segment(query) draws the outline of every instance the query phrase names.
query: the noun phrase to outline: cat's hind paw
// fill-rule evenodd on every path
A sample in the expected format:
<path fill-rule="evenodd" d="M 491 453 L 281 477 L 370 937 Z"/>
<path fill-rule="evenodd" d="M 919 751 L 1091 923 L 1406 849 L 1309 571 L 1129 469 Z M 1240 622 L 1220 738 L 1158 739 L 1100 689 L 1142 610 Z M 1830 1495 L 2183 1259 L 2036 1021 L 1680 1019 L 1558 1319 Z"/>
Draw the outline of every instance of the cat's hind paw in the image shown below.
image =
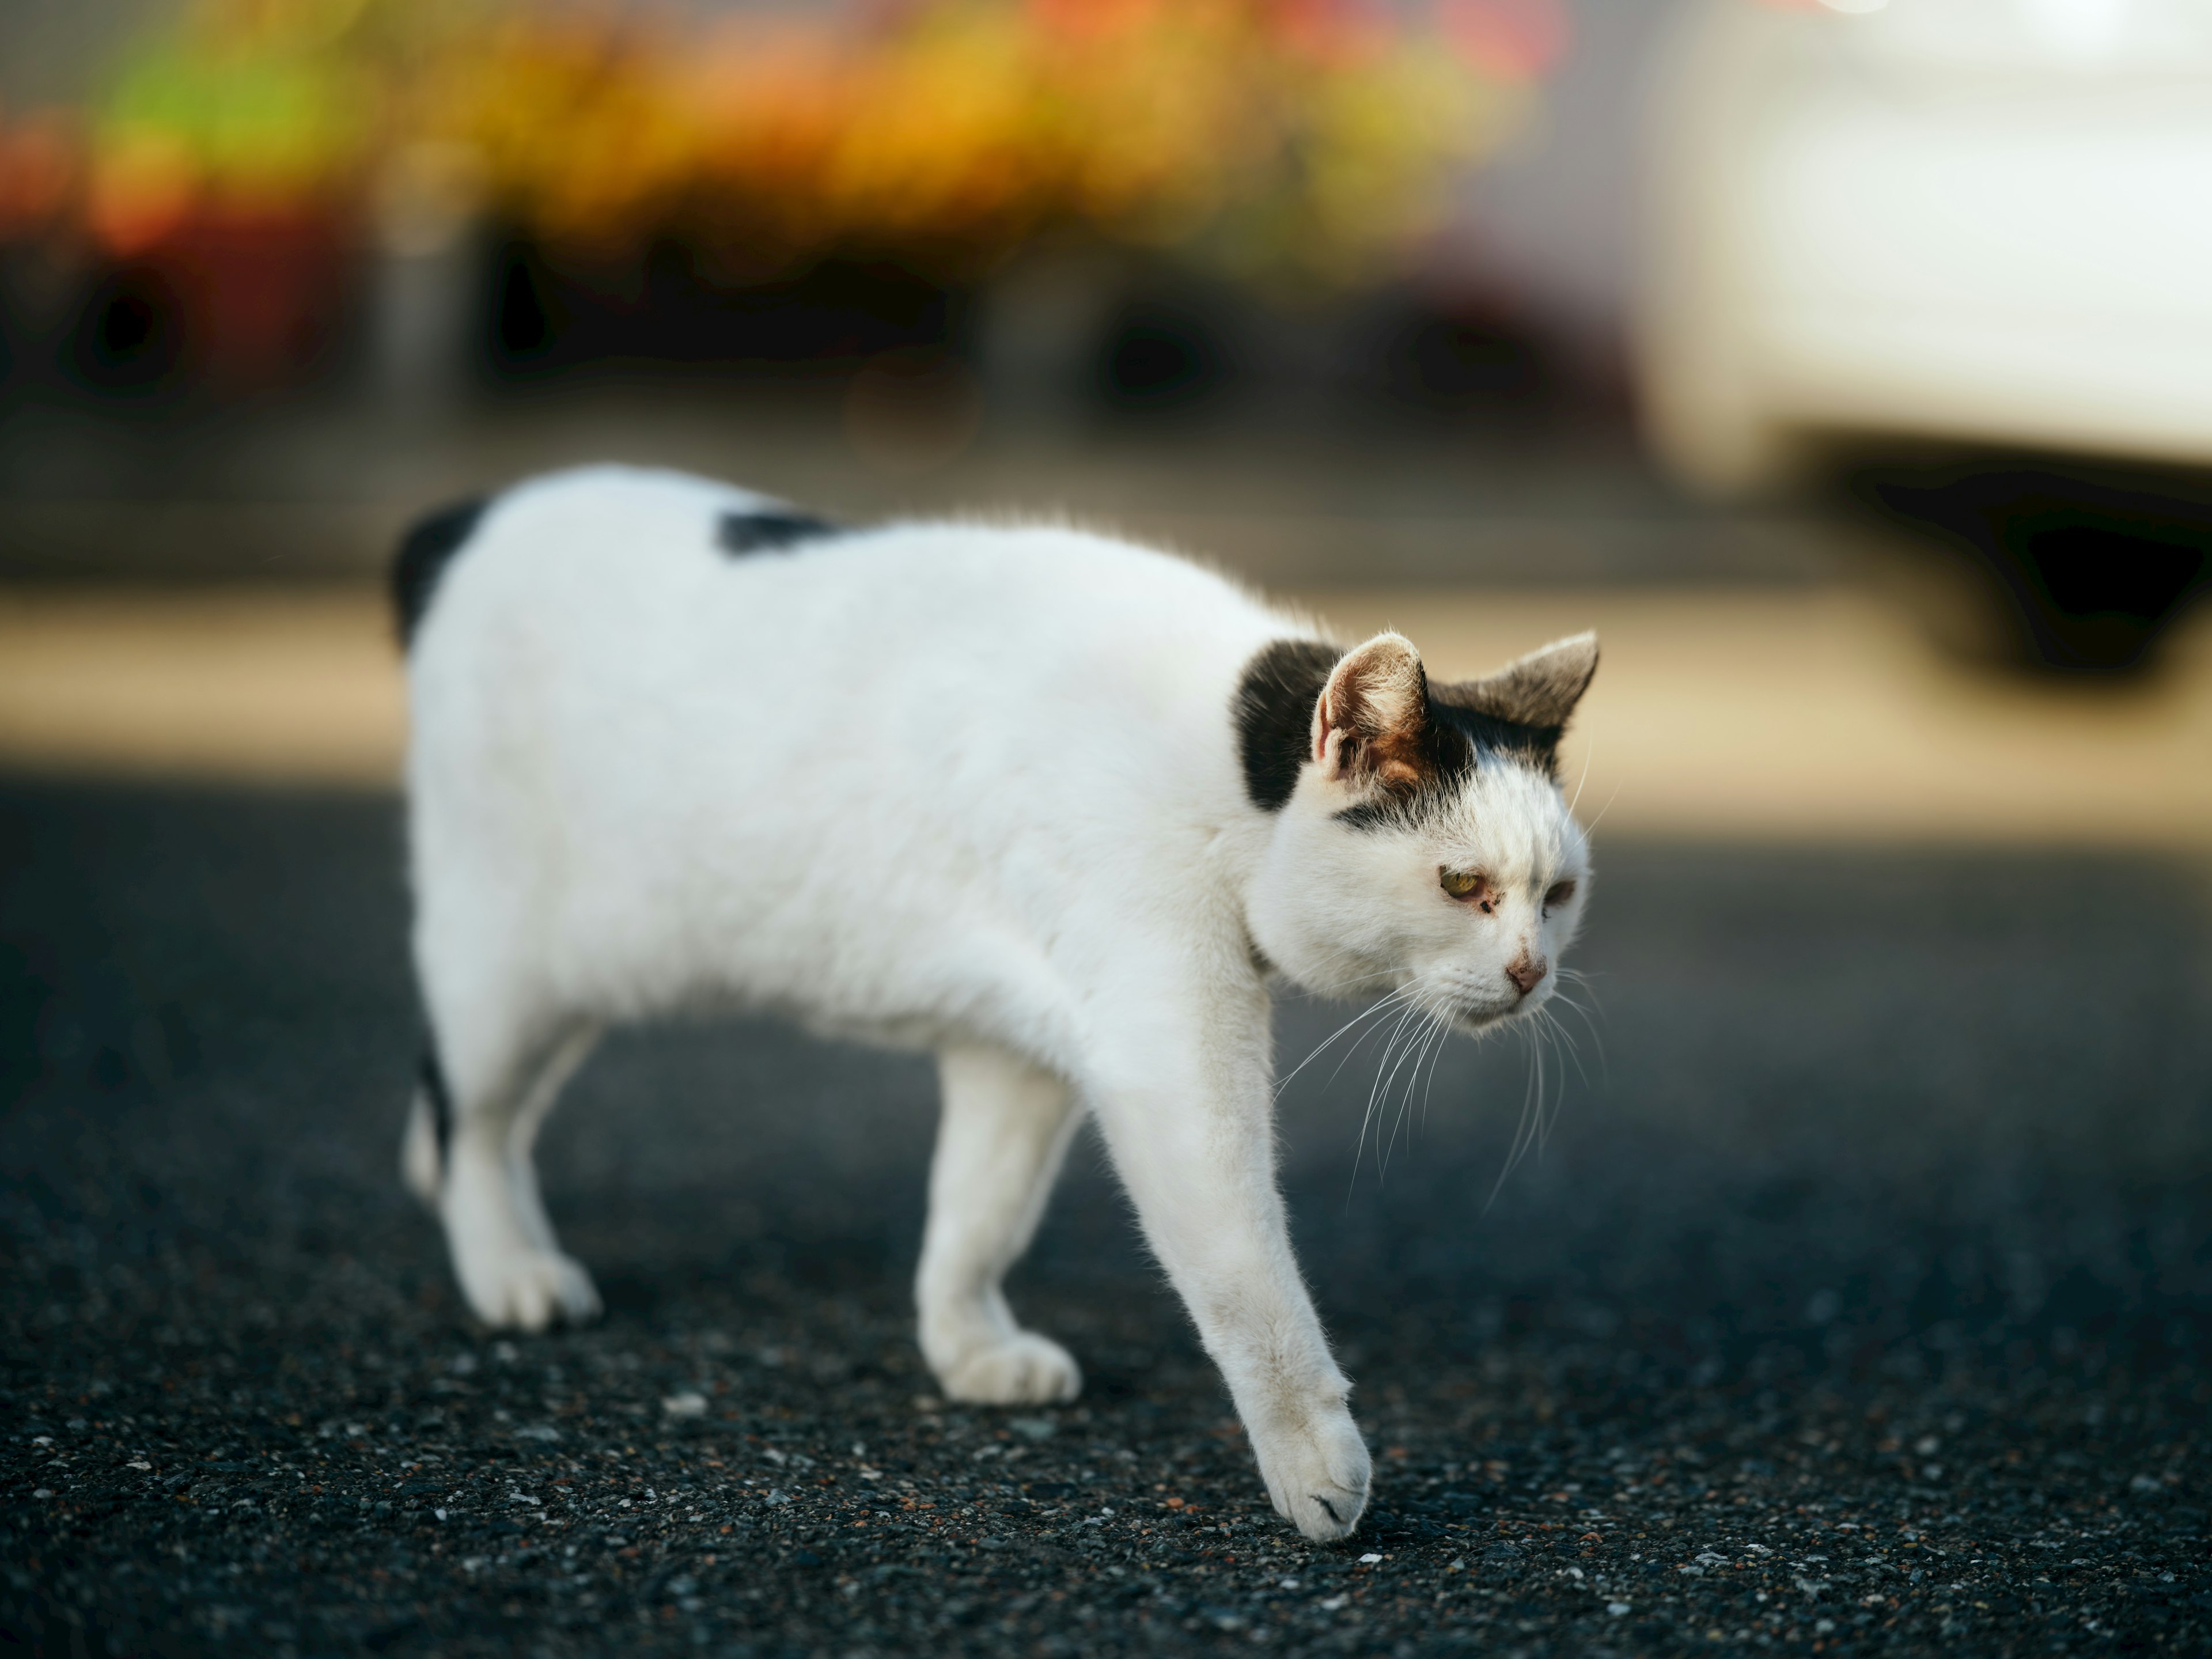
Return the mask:
<path fill-rule="evenodd" d="M 1288 1432 L 1254 1436 L 1254 1445 L 1274 1508 L 1310 1540 L 1327 1543 L 1349 1535 L 1356 1528 L 1369 1501 L 1372 1463 L 1365 1443 L 1348 1413 L 1339 1406 L 1333 1415 L 1322 1413 L 1314 1423 Z"/>
<path fill-rule="evenodd" d="M 949 1400 L 977 1404 L 1031 1405 L 1073 1401 L 1080 1393 L 1083 1377 L 1076 1361 L 1060 1345 L 1035 1333 L 1022 1332 L 1005 1342 L 976 1350 L 939 1372 L 939 1381 Z"/>
<path fill-rule="evenodd" d="M 493 1328 L 540 1333 L 556 1322 L 582 1324 L 599 1317 L 602 1304 L 589 1274 L 579 1262 L 557 1252 L 519 1249 L 505 1254 L 477 1272 L 462 1273 L 463 1289 L 477 1316 Z"/>

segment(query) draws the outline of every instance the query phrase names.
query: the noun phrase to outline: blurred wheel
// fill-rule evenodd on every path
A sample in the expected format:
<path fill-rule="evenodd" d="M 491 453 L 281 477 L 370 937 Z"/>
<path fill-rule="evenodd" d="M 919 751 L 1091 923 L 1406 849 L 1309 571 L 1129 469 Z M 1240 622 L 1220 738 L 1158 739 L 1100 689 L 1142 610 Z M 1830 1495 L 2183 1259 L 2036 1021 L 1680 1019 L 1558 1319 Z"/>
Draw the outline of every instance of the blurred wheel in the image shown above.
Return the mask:
<path fill-rule="evenodd" d="M 2146 664 L 2160 636 L 2186 608 L 2212 588 L 2212 484 L 2185 477 L 2142 477 L 2033 465 L 1963 467 L 1932 471 L 1876 471 L 1862 477 L 1861 489 L 1893 521 L 1964 555 L 1982 576 L 2014 653 L 2032 665 L 2067 672 L 2112 673 Z"/>
<path fill-rule="evenodd" d="M 64 361 L 79 385 L 103 395 L 147 395 L 167 390 L 174 385 L 185 357 L 186 333 L 182 306 L 173 289 L 152 270 L 132 267 L 115 271 L 92 290 L 64 348 Z"/>

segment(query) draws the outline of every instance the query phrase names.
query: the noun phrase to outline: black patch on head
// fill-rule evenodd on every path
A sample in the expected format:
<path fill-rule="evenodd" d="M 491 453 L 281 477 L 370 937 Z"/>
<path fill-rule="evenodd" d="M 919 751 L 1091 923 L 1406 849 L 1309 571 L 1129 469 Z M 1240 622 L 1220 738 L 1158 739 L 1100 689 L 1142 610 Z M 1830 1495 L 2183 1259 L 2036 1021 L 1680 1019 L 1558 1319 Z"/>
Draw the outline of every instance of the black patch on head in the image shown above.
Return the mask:
<path fill-rule="evenodd" d="M 1335 813 L 1335 821 L 1352 830 L 1370 832 L 1391 829 L 1411 829 L 1415 823 L 1425 790 L 1410 794 L 1382 792 Z"/>
<path fill-rule="evenodd" d="M 1555 777 L 1558 747 L 1565 730 L 1564 725 L 1534 726 L 1504 719 L 1462 701 L 1458 696 L 1465 688 L 1448 684 L 1431 687 L 1428 702 L 1429 724 L 1439 735 L 1439 750 L 1448 752 L 1453 745 L 1441 735 L 1447 732 L 1455 734 L 1465 746 L 1468 757 L 1460 775 L 1472 768 L 1481 753 L 1490 752 Z"/>
<path fill-rule="evenodd" d="M 781 551 L 807 541 L 833 537 L 842 533 L 841 526 L 815 516 L 789 509 L 772 508 L 724 513 L 717 522 L 715 539 L 718 546 L 729 554 L 739 556 L 764 551 Z"/>
<path fill-rule="evenodd" d="M 1335 814 L 1338 821 L 1360 830 L 1405 826 L 1419 819 L 1425 806 L 1449 799 L 1485 761 L 1527 766 L 1556 781 L 1558 749 L 1565 725 L 1533 725 L 1510 720 L 1476 704 L 1488 691 L 1485 682 L 1438 685 L 1424 676 L 1425 718 L 1417 745 L 1422 781 L 1406 790 L 1384 790 Z M 1343 652 L 1319 641 L 1288 640 L 1273 642 L 1253 656 L 1239 682 L 1235 708 L 1248 792 L 1255 805 L 1276 811 L 1289 801 L 1309 754 L 1314 708 Z"/>
<path fill-rule="evenodd" d="M 425 1050 L 419 1062 L 418 1075 L 420 1085 L 432 1109 L 434 1127 L 442 1168 L 447 1153 L 452 1133 L 453 1114 L 450 1092 L 434 1048 Z"/>
<path fill-rule="evenodd" d="M 1284 640 L 1270 643 L 1254 655 L 1242 674 L 1232 706 L 1248 794 L 1255 805 L 1267 811 L 1279 811 L 1291 799 L 1309 750 L 1315 708 L 1341 652 L 1334 647 L 1310 640 Z"/>
<path fill-rule="evenodd" d="M 1430 683 L 1426 689 L 1425 727 L 1419 746 L 1423 759 L 1421 782 L 1409 790 L 1381 792 L 1335 814 L 1337 821 L 1361 831 L 1410 827 L 1419 822 L 1425 811 L 1451 798 L 1480 765 L 1500 763 L 1524 765 L 1557 781 L 1557 747 L 1565 726 L 1534 726 L 1509 720 L 1468 706 L 1452 695 L 1462 688 Z"/>
<path fill-rule="evenodd" d="M 399 637 L 404 648 L 410 646 L 430 605 L 445 568 L 473 534 L 491 500 L 477 498 L 442 507 L 419 520 L 404 533 L 391 569 L 392 590 Z"/>

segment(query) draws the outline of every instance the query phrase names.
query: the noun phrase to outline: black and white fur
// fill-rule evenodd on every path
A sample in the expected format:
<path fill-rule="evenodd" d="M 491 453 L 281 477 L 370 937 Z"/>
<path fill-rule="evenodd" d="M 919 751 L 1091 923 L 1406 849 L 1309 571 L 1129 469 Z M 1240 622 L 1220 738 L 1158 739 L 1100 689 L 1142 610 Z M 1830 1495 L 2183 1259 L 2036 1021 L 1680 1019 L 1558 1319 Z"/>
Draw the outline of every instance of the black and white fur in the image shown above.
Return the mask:
<path fill-rule="evenodd" d="M 1289 1244 L 1272 1146 L 1271 979 L 1353 998 L 1395 991 L 1426 1013 L 1473 1030 L 1540 1006 L 1586 901 L 1588 849 L 1553 776 L 1558 737 L 1596 664 L 1590 636 L 1560 641 L 1480 682 L 1431 686 L 1410 642 L 1386 632 L 1347 653 L 1190 562 L 1075 530 L 908 523 L 845 532 L 744 491 L 671 474 L 599 468 L 548 477 L 428 520 L 409 538 L 396 572 L 414 719 L 407 768 L 416 963 L 434 1042 L 405 1139 L 407 1178 L 441 1217 L 468 1303 L 489 1324 L 532 1329 L 599 1310 L 590 1277 L 560 1249 L 537 1192 L 531 1146 L 561 1087 L 609 1024 L 714 1006 L 781 1011 L 818 1030 L 935 1051 L 944 1098 L 917 1286 L 922 1350 L 949 1397 L 1006 1404 L 1073 1399 L 1081 1375 L 1060 1345 L 1018 1324 L 1000 1286 L 1030 1237 L 1080 1115 L 1096 1121 L 1154 1249 L 1228 1382 L 1276 1508 L 1316 1540 L 1348 1533 L 1367 1503 L 1370 1461 Z"/>

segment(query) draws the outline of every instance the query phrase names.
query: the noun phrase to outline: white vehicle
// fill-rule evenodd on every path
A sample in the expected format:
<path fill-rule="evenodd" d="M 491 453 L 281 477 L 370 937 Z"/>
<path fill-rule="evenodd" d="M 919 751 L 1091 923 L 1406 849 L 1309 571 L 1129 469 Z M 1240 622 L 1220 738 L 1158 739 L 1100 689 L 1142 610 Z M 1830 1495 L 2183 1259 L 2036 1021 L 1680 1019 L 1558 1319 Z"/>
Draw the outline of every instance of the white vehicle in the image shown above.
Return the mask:
<path fill-rule="evenodd" d="M 1661 454 L 1687 482 L 1719 494 L 1742 494 L 1783 480 L 1826 439 L 1899 436 L 2188 465 L 2212 464 L 2212 0 L 1830 0 L 1828 4 L 1701 0 L 1686 9 L 1655 90 L 1639 281 L 1637 350 L 1646 428 Z"/>

